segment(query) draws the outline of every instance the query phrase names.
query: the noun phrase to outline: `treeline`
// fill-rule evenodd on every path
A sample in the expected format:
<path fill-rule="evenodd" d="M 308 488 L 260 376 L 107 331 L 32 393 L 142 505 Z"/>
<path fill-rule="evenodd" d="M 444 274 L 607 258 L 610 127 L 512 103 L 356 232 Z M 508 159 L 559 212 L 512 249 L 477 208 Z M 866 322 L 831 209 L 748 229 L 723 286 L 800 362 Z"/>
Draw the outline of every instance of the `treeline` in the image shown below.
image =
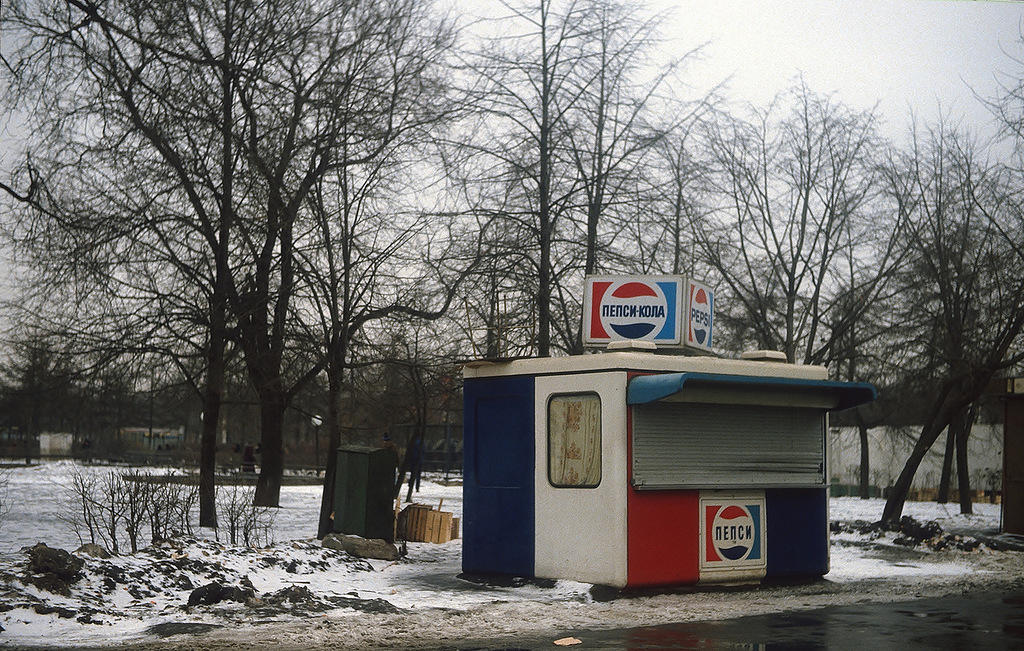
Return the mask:
<path fill-rule="evenodd" d="M 659 19 L 638 3 L 610 0 L 502 2 L 499 15 L 480 22 L 420 0 L 304 1 L 193 0 L 176 4 L 40 0 L 4 3 L 1 36 L 9 43 L 7 105 L 28 115 L 26 152 L 2 187 L 7 196 L 4 227 L 19 269 L 18 298 L 9 305 L 16 342 L 45 336 L 92 374 L 125 362 L 160 370 L 164 382 L 190 387 L 202 410 L 201 525 L 212 525 L 216 430 L 228 378 L 243 377 L 257 407 L 263 464 L 255 498 L 261 506 L 278 502 L 286 415 L 313 386 L 322 401 L 323 427 L 334 450 L 360 397 L 380 407 L 372 388 L 388 373 L 407 376 L 416 421 L 453 392 L 452 365 L 465 357 L 580 353 L 580 291 L 585 273 L 684 273 L 717 287 L 716 340 L 726 354 L 749 348 L 781 349 L 792 362 L 825 364 L 837 379 L 869 380 L 884 388 L 885 401 L 854 416 L 862 430 L 918 403 L 924 428 L 884 516 L 896 519 L 922 454 L 953 424 L 949 441 L 965 440 L 974 409 L 990 379 L 1021 362 L 1024 319 L 1024 228 L 1020 128 L 1024 94 L 1015 80 L 989 101 L 1004 128 L 998 141 L 986 142 L 951 121 L 910 125 L 906 145 L 884 139 L 876 112 L 855 110 L 797 80 L 768 106 L 732 109 L 717 90 L 701 97 L 686 96 L 686 73 L 699 51 L 656 64 Z M 325 491 L 321 533 L 332 509 Z"/>

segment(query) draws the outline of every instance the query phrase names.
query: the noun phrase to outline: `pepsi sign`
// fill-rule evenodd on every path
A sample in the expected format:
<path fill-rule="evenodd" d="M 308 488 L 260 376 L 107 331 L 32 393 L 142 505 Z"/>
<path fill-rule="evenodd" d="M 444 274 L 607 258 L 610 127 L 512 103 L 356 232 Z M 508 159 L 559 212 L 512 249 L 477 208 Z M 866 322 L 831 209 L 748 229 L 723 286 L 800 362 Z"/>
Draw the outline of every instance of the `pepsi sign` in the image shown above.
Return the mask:
<path fill-rule="evenodd" d="M 686 326 L 685 345 L 709 351 L 712 347 L 713 311 L 714 293 L 709 287 L 703 284 L 691 280 L 686 283 Z"/>
<path fill-rule="evenodd" d="M 752 496 L 735 499 L 715 499 L 701 498 L 702 537 L 701 564 L 704 569 L 727 569 L 765 566 L 764 521 L 764 497 Z"/>
<path fill-rule="evenodd" d="M 682 342 L 682 296 L 684 279 L 676 276 L 587 276 L 583 310 L 583 345 L 599 345 L 621 340 L 643 340 L 666 346 L 679 346 Z"/>

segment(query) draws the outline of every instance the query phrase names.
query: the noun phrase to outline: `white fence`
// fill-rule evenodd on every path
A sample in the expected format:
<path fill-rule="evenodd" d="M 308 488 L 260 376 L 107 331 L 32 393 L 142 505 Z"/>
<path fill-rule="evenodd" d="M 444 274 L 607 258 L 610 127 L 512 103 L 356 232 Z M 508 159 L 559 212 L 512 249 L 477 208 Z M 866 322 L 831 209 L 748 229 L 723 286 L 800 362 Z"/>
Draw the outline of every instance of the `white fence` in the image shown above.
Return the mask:
<path fill-rule="evenodd" d="M 920 432 L 920 426 L 902 427 L 878 427 L 869 430 L 869 455 L 870 483 L 881 488 L 893 485 L 902 470 Z M 972 490 L 986 490 L 1000 487 L 1003 462 L 1003 424 L 975 424 L 968 440 L 968 468 Z M 858 430 L 854 427 L 830 428 L 828 439 L 829 465 L 829 477 L 832 484 L 855 484 L 859 483 L 860 447 Z M 947 434 L 943 433 L 926 455 L 913 480 L 912 489 L 937 488 L 939 484 Z M 956 488 L 956 465 L 954 460 L 951 488 Z"/>

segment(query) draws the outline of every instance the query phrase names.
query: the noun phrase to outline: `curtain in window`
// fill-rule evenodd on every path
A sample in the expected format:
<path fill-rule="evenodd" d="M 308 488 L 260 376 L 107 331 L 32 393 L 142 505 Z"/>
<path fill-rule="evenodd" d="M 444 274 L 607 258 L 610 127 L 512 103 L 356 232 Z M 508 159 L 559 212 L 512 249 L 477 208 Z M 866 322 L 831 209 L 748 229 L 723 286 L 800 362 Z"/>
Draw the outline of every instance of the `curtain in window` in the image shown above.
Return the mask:
<path fill-rule="evenodd" d="M 553 485 L 569 487 L 593 487 L 599 485 L 601 478 L 601 407 L 599 395 L 594 394 L 573 395 L 552 397 L 549 402 L 549 479 Z"/>

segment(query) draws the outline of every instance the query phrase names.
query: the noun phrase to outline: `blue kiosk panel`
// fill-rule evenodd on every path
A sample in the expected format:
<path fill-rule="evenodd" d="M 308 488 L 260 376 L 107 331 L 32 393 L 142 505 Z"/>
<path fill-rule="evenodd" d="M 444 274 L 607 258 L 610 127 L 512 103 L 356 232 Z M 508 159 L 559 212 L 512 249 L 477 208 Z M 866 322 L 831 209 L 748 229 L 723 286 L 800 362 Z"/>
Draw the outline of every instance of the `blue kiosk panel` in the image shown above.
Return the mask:
<path fill-rule="evenodd" d="M 768 547 L 766 576 L 770 578 L 779 577 L 824 575 L 828 570 L 827 499 L 827 488 L 785 488 L 765 490 L 766 510 L 766 538 Z"/>
<path fill-rule="evenodd" d="M 463 572 L 472 573 L 495 573 L 530 576 L 534 573 L 535 504 L 534 487 L 535 458 L 534 451 L 534 382 L 532 375 L 466 380 L 464 390 L 464 504 Z"/>

